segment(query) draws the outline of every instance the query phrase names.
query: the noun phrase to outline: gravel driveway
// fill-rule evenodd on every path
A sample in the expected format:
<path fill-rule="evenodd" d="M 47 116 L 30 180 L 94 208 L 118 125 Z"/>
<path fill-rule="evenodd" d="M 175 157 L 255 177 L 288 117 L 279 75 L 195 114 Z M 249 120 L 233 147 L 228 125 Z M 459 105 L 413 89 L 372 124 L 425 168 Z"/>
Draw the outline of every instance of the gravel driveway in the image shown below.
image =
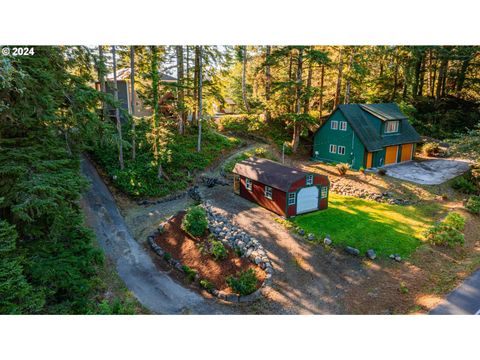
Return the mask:
<path fill-rule="evenodd" d="M 293 314 L 335 314 L 348 313 L 348 310 L 343 308 L 341 300 L 349 286 L 365 279 L 367 275 L 367 271 L 359 260 L 336 252 L 326 252 L 322 246 L 309 244 L 303 240 L 297 239 L 282 226 L 275 221 L 276 215 L 234 194 L 230 186 L 217 186 L 213 188 L 202 188 L 202 192 L 206 200 L 209 200 L 218 211 L 232 218 L 234 222 L 258 239 L 266 250 L 274 268 L 273 283 L 272 289 L 265 299 L 254 305 L 250 311 L 258 313 Z"/>

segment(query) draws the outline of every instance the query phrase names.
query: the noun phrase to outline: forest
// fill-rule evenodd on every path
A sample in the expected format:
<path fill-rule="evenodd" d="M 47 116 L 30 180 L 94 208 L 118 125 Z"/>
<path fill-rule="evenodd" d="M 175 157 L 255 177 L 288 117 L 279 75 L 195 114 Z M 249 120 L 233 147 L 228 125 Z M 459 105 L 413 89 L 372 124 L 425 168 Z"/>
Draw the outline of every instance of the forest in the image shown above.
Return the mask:
<path fill-rule="evenodd" d="M 79 174 L 82 156 L 92 157 L 116 188 L 134 199 L 159 198 L 185 189 L 194 183 L 196 173 L 206 168 L 247 138 L 262 139 L 295 156 L 307 156 L 311 150 L 311 135 L 338 105 L 352 103 L 397 102 L 420 134 L 426 138 L 456 143 L 463 152 L 479 160 L 480 130 L 480 46 L 167 46 L 36 46 L 33 56 L 2 55 L 0 59 L 0 314 L 103 313 L 108 306 L 100 294 L 103 285 L 99 273 L 105 260 L 95 243 L 95 236 L 85 225 L 79 201 L 89 183 Z M 128 83 L 126 100 L 119 96 L 119 79 Z"/>

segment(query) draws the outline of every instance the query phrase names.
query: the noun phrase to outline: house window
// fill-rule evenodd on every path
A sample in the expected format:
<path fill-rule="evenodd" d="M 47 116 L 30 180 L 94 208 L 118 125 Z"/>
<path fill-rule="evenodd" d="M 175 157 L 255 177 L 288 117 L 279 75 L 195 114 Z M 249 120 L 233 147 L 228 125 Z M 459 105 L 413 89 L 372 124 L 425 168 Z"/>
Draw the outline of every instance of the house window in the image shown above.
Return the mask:
<path fill-rule="evenodd" d="M 398 132 L 399 125 L 399 121 L 387 121 L 385 125 L 385 133 L 394 133 Z"/>
<path fill-rule="evenodd" d="M 313 183 L 313 175 L 307 175 L 306 179 L 306 183 L 307 187 L 308 185 L 312 185 Z"/>
<path fill-rule="evenodd" d="M 252 183 L 251 179 L 246 178 L 248 179 L 246 179 L 246 183 L 245 185 L 247 190 L 252 191 Z"/>
<path fill-rule="evenodd" d="M 337 146 L 333 144 L 330 144 L 329 151 L 330 153 L 335 154 L 337 150 Z"/>
<path fill-rule="evenodd" d="M 332 119 L 331 124 L 331 129 L 333 130 L 337 130 L 338 128 L 338 121 L 333 121 Z"/>
<path fill-rule="evenodd" d="M 289 193 L 288 196 L 288 205 L 295 205 L 296 201 L 296 193 Z"/>
<path fill-rule="evenodd" d="M 343 155 L 345 155 L 345 146 L 338 146 L 338 154 Z"/>
<path fill-rule="evenodd" d="M 272 198 L 272 188 L 268 186 L 265 186 L 264 195 L 266 198 L 271 200 Z"/>
<path fill-rule="evenodd" d="M 328 187 L 322 187 L 321 190 L 321 196 L 322 200 L 323 198 L 327 198 L 328 194 Z"/>
<path fill-rule="evenodd" d="M 340 130 L 345 131 L 347 130 L 347 122 L 345 121 L 341 121 L 340 124 Z"/>

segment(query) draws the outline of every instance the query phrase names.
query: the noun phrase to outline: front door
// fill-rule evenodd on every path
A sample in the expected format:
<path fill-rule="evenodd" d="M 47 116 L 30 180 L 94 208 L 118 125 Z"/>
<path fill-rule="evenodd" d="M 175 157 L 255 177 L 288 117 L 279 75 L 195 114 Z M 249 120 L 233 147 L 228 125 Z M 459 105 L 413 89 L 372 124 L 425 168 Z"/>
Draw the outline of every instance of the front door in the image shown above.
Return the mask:
<path fill-rule="evenodd" d="M 316 186 L 307 187 L 303 188 L 298 192 L 297 197 L 297 214 L 318 210 L 319 200 L 319 191 Z"/>
<path fill-rule="evenodd" d="M 402 146 L 401 161 L 407 161 L 412 160 L 413 148 L 413 144 L 403 144 Z"/>
<path fill-rule="evenodd" d="M 396 163 L 397 161 L 398 150 L 398 146 L 390 146 L 386 148 L 385 163 L 385 165 L 392 164 Z"/>
<path fill-rule="evenodd" d="M 239 195 L 240 193 L 240 177 L 238 175 L 234 175 L 234 193 L 235 193 Z"/>

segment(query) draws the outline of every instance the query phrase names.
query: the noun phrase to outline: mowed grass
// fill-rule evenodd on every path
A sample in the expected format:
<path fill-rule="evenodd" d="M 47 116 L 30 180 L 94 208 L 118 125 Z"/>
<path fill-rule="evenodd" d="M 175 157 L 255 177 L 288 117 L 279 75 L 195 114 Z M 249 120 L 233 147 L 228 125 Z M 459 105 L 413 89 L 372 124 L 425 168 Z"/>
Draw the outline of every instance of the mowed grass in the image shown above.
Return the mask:
<path fill-rule="evenodd" d="M 422 242 L 424 231 L 433 224 L 435 217 L 441 212 L 441 207 L 438 203 L 404 206 L 385 204 L 353 197 L 330 194 L 329 201 L 329 209 L 297 216 L 292 221 L 295 225 L 304 229 L 306 233 L 313 233 L 323 239 L 326 234 L 330 235 L 334 245 L 352 246 L 359 249 L 362 255 L 369 249 L 374 249 L 379 257 L 386 257 L 392 254 L 397 254 L 407 258 Z"/>

